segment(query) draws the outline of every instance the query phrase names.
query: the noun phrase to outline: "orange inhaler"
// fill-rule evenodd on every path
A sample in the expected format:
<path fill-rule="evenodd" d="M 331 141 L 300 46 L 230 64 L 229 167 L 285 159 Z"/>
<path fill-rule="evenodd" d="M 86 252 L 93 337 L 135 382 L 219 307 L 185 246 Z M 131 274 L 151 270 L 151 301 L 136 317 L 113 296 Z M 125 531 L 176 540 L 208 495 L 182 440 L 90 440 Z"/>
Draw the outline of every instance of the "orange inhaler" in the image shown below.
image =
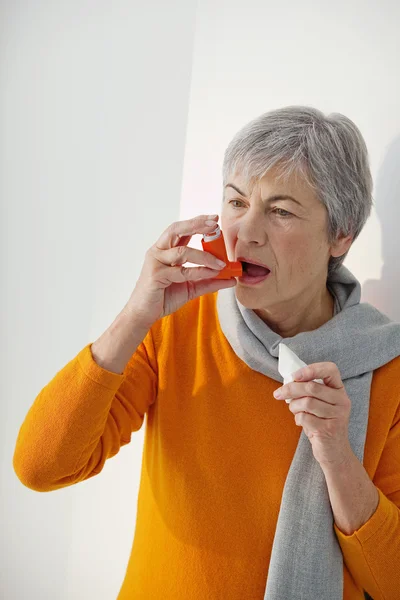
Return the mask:
<path fill-rule="evenodd" d="M 203 250 L 212 254 L 217 258 L 225 262 L 226 266 L 216 275 L 212 278 L 223 279 L 228 279 L 236 277 L 241 277 L 243 273 L 243 267 L 241 261 L 230 262 L 228 259 L 222 230 L 216 224 L 216 228 L 212 233 L 203 234 L 203 237 L 201 241 Z"/>

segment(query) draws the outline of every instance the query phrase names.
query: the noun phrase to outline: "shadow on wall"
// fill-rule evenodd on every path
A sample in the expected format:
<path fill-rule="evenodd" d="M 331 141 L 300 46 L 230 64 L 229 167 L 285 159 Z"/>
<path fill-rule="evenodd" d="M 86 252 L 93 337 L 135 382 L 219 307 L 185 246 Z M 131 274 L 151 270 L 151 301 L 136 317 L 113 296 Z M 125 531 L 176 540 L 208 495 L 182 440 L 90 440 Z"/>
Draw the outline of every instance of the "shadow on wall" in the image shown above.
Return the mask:
<path fill-rule="evenodd" d="M 392 320 L 400 322 L 400 305 L 394 298 L 398 296 L 396 286 L 400 285 L 399 260 L 399 240 L 400 234 L 398 228 L 400 220 L 400 204 L 398 200 L 398 190 L 400 186 L 400 136 L 397 136 L 389 146 L 382 164 L 377 175 L 373 193 L 375 210 L 381 224 L 381 231 L 383 266 L 380 280 L 367 279 L 362 286 L 362 302 L 367 302 L 377 307 Z M 365 600 L 374 600 L 369 594 L 364 591 Z"/>
<path fill-rule="evenodd" d="M 362 302 L 367 302 L 378 308 L 392 320 L 400 322 L 400 306 L 398 302 L 398 295 L 397 284 L 400 288 L 399 257 L 399 244 L 400 234 L 399 230 L 400 214 L 399 190 L 400 186 L 400 135 L 391 142 L 388 148 L 385 157 L 376 177 L 373 194 L 375 211 L 380 221 L 381 227 L 382 251 L 383 265 L 380 280 L 366 280 L 362 286 Z M 370 595 L 365 597 L 370 600 Z M 368 260 L 368 255 L 364 258 Z"/>

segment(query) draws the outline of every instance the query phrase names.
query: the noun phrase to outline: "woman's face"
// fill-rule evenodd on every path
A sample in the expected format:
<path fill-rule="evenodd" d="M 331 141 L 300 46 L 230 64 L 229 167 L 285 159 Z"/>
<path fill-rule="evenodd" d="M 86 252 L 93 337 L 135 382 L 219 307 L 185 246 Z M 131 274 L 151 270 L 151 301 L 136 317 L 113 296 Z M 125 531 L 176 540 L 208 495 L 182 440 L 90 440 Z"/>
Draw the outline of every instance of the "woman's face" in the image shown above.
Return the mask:
<path fill-rule="evenodd" d="M 234 261 L 239 256 L 244 256 L 267 265 L 271 271 L 267 279 L 255 285 L 247 285 L 238 281 L 235 289 L 238 300 L 248 308 L 257 309 L 274 319 L 284 319 L 290 314 L 307 307 L 314 298 L 326 298 L 326 284 L 328 260 L 331 255 L 341 256 L 351 244 L 350 236 L 334 246 L 329 247 L 327 241 L 327 210 L 316 196 L 315 192 L 301 176 L 294 174 L 286 181 L 277 179 L 277 170 L 271 169 L 263 178 L 256 182 L 252 190 L 246 189 L 244 181 L 238 173 L 229 178 L 224 190 L 224 196 L 221 214 L 221 223 L 229 260 Z M 275 195 L 287 195 L 293 198 L 271 199 Z"/>

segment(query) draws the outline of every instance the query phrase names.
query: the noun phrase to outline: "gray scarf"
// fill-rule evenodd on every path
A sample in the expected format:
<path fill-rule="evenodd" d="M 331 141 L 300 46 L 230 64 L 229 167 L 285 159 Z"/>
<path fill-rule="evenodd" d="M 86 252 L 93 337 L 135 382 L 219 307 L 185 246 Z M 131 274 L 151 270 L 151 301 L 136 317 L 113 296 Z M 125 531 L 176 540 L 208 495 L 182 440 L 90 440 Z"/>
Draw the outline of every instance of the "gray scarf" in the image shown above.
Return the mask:
<path fill-rule="evenodd" d="M 368 421 L 370 393 L 373 371 L 400 355 L 400 323 L 394 322 L 369 303 L 360 303 L 361 284 L 345 266 L 341 265 L 340 269 L 327 280 L 327 286 L 335 299 L 335 314 L 331 319 L 316 330 L 300 333 L 292 337 L 283 338 L 271 330 L 253 311 L 243 306 L 236 298 L 235 287 L 218 290 L 217 303 L 218 318 L 223 332 L 237 356 L 253 369 L 281 383 L 283 379 L 278 370 L 279 343 L 283 341 L 306 364 L 331 361 L 337 365 L 352 406 L 349 424 L 349 441 L 355 455 L 362 463 Z M 343 600 L 343 557 L 333 526 L 333 515 L 323 471 L 313 455 L 310 441 L 302 430 L 286 480 L 274 539 L 264 599 L 269 600 Z"/>

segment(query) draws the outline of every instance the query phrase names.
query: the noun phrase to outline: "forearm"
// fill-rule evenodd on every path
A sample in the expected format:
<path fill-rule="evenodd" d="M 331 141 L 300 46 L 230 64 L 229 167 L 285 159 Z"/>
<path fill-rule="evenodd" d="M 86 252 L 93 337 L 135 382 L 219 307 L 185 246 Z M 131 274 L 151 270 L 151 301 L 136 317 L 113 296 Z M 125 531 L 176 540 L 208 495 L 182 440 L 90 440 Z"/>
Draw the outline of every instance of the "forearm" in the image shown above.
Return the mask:
<path fill-rule="evenodd" d="M 371 480 L 364 467 L 351 450 L 348 458 L 342 465 L 334 467 L 322 467 L 325 476 L 335 523 L 340 530 L 347 535 L 351 535 L 370 519 L 374 513 L 378 505 L 379 499 L 379 494 L 377 489 Z"/>
<path fill-rule="evenodd" d="M 91 346 L 92 355 L 96 363 L 103 368 L 107 370 L 118 374 L 122 374 L 128 361 L 147 334 L 149 328 L 143 324 L 139 317 L 134 314 L 122 311 L 110 326 Z"/>

